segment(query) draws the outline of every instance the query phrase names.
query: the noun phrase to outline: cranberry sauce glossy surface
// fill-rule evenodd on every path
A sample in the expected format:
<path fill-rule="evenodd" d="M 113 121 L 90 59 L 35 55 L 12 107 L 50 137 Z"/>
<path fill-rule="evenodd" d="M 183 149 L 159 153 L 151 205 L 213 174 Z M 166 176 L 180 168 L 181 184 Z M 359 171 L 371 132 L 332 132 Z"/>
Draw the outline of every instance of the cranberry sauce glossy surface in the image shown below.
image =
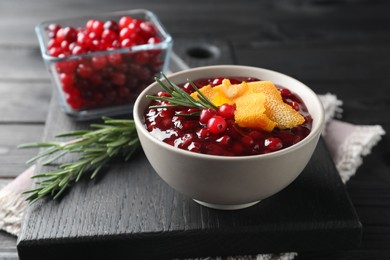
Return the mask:
<path fill-rule="evenodd" d="M 286 148 L 298 142 L 303 139 L 311 132 L 312 120 L 304 103 L 298 96 L 287 89 L 277 86 L 281 93 L 284 101 L 302 114 L 305 119 L 305 123 L 299 126 L 293 128 L 283 130 L 276 128 L 271 132 L 262 131 L 258 129 L 242 128 L 236 125 L 233 118 L 228 116 L 231 112 L 229 106 L 225 109 L 211 112 L 212 114 L 208 115 L 208 111 L 201 111 L 200 116 L 185 116 L 177 114 L 191 114 L 199 111 L 198 109 L 181 107 L 169 108 L 147 108 L 144 115 L 146 128 L 153 136 L 162 141 L 175 147 L 193 152 L 213 155 L 230 156 L 242 156 L 262 154 L 268 153 Z M 210 79 L 200 79 L 194 81 L 195 85 L 199 88 L 209 84 L 216 86 L 222 83 L 223 78 L 212 78 Z M 242 82 L 258 81 L 260 79 L 237 77 L 228 77 L 232 84 L 238 84 Z M 189 83 L 179 84 L 188 94 L 194 91 Z M 160 101 L 152 101 L 149 105 L 165 105 Z M 157 95 L 161 96 L 170 94 L 160 91 Z M 207 118 L 212 116 L 214 120 Z"/>

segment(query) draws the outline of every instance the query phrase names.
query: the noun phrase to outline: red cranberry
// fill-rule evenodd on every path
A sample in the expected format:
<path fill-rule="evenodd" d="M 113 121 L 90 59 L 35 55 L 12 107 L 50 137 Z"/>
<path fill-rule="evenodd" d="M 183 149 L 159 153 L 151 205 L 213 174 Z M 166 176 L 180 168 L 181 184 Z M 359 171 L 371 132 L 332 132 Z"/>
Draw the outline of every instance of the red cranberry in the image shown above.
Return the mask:
<path fill-rule="evenodd" d="M 121 47 L 126 48 L 128 48 L 134 46 L 135 44 L 132 40 L 128 39 L 123 39 L 120 43 Z"/>
<path fill-rule="evenodd" d="M 54 39 L 50 39 L 48 42 L 47 48 L 49 49 L 55 47 L 59 47 L 59 46 L 58 42 Z"/>
<path fill-rule="evenodd" d="M 267 148 L 270 152 L 280 150 L 283 146 L 281 139 L 272 137 L 265 139 L 264 144 L 265 148 Z"/>
<path fill-rule="evenodd" d="M 300 109 L 300 107 L 298 103 L 294 101 L 291 103 L 291 106 L 297 111 L 301 110 Z"/>
<path fill-rule="evenodd" d="M 86 53 L 86 49 L 79 45 L 76 45 L 72 50 L 72 54 L 74 55 L 78 55 Z"/>
<path fill-rule="evenodd" d="M 122 29 L 127 27 L 132 23 L 133 19 L 129 16 L 124 16 L 122 17 L 121 17 L 118 23 L 119 29 Z"/>
<path fill-rule="evenodd" d="M 60 76 L 60 80 L 63 86 L 64 90 L 68 90 L 74 87 L 74 74 L 72 73 L 61 73 Z"/>
<path fill-rule="evenodd" d="M 111 44 L 111 48 L 113 49 L 117 49 L 121 47 L 120 41 L 117 39 L 115 39 Z"/>
<path fill-rule="evenodd" d="M 119 27 L 117 23 L 115 21 L 111 20 L 105 22 L 103 27 L 105 28 L 103 29 L 110 30 L 117 32 L 119 31 Z"/>
<path fill-rule="evenodd" d="M 98 35 L 93 31 L 89 31 L 87 35 L 88 35 L 88 36 L 92 41 L 97 40 L 98 40 L 99 44 L 100 42 L 100 35 Z"/>
<path fill-rule="evenodd" d="M 224 104 L 219 107 L 218 108 L 218 115 L 221 116 L 226 119 L 234 119 L 234 117 L 235 107 L 233 105 L 229 104 Z"/>
<path fill-rule="evenodd" d="M 86 49 L 91 47 L 92 43 L 92 39 L 86 34 L 83 32 L 79 32 L 77 35 L 77 43 L 80 47 L 81 46 Z"/>
<path fill-rule="evenodd" d="M 91 19 L 87 21 L 86 26 L 85 26 L 88 32 L 92 32 L 93 30 L 93 23 L 96 21 L 93 19 Z"/>
<path fill-rule="evenodd" d="M 193 120 L 190 120 L 182 122 L 182 130 L 192 130 L 196 128 L 199 124 L 197 121 Z"/>
<path fill-rule="evenodd" d="M 192 142 L 193 138 L 193 135 L 188 133 L 186 134 L 182 137 L 183 138 L 178 139 L 178 147 L 182 149 L 186 149 Z"/>
<path fill-rule="evenodd" d="M 254 141 L 252 137 L 245 135 L 247 136 L 243 136 L 241 140 L 242 143 L 246 146 L 252 146 L 254 143 Z"/>
<path fill-rule="evenodd" d="M 213 86 L 221 85 L 224 78 L 215 78 L 211 83 L 212 87 Z"/>
<path fill-rule="evenodd" d="M 132 89 L 134 89 L 138 86 L 139 82 L 138 78 L 131 76 L 128 75 L 127 80 L 127 86 Z M 139 89 L 142 90 L 146 87 L 141 85 Z"/>
<path fill-rule="evenodd" d="M 100 74 L 94 73 L 90 78 L 91 83 L 96 86 L 100 85 L 103 81 L 103 77 Z"/>
<path fill-rule="evenodd" d="M 253 139 L 254 139 L 254 140 L 259 138 L 261 137 L 261 133 L 259 131 L 255 130 L 251 131 L 248 135 L 249 136 Z"/>
<path fill-rule="evenodd" d="M 126 81 L 126 77 L 123 73 L 119 72 L 116 72 L 112 74 L 111 78 L 111 82 L 116 85 L 121 86 L 123 86 L 124 85 Z"/>
<path fill-rule="evenodd" d="M 237 155 L 241 154 L 244 150 L 244 148 L 242 144 L 238 142 L 235 142 L 232 147 L 232 149 L 233 153 Z"/>
<path fill-rule="evenodd" d="M 202 128 L 197 131 L 197 136 L 202 139 L 207 138 L 209 135 L 210 134 L 208 129 L 206 128 Z"/>
<path fill-rule="evenodd" d="M 57 57 L 62 53 L 62 48 L 58 47 L 53 47 L 49 49 L 48 52 L 50 56 Z"/>
<path fill-rule="evenodd" d="M 131 36 L 133 32 L 127 27 L 123 28 L 122 28 L 119 33 L 119 39 L 122 40 L 126 39 L 130 39 Z"/>
<path fill-rule="evenodd" d="M 201 144 L 198 142 L 193 142 L 186 148 L 190 151 L 193 152 L 200 153 Z"/>
<path fill-rule="evenodd" d="M 57 62 L 56 67 L 59 72 L 69 73 L 73 73 L 77 66 L 77 61 L 73 60 L 68 60 L 66 61 Z"/>
<path fill-rule="evenodd" d="M 210 132 L 214 134 L 218 134 L 223 132 L 226 130 L 227 126 L 227 124 L 224 118 L 220 116 L 213 116 L 213 117 L 209 119 L 207 123 L 207 127 Z"/>
<path fill-rule="evenodd" d="M 281 94 L 283 97 L 287 97 L 291 96 L 291 94 L 290 90 L 286 89 L 287 88 L 284 88 L 280 89 Z"/>
<path fill-rule="evenodd" d="M 155 36 L 151 37 L 150 37 L 147 42 L 149 44 L 156 44 L 162 41 L 157 37 Z"/>
<path fill-rule="evenodd" d="M 95 56 L 91 58 L 91 63 L 94 69 L 95 69 L 99 70 L 105 67 L 107 63 L 107 60 L 105 56 Z"/>
<path fill-rule="evenodd" d="M 109 54 L 107 57 L 108 62 L 114 65 L 116 65 L 122 62 L 122 57 L 120 53 L 112 53 L 114 54 Z"/>
<path fill-rule="evenodd" d="M 150 58 L 150 56 L 147 51 L 142 51 L 135 54 L 135 60 L 138 64 L 143 65 L 147 63 L 148 63 L 148 62 Z"/>
<path fill-rule="evenodd" d="M 131 23 L 128 26 L 129 29 L 136 34 L 139 34 L 141 30 L 140 25 L 142 23 L 141 20 L 137 19 L 133 19 Z"/>
<path fill-rule="evenodd" d="M 161 91 L 157 93 L 157 96 L 160 97 L 170 97 L 171 96 L 168 92 L 162 91 Z"/>
<path fill-rule="evenodd" d="M 117 90 L 119 96 L 124 97 L 126 97 L 130 94 L 130 90 L 128 88 L 124 87 L 122 87 L 118 88 L 118 92 Z"/>
<path fill-rule="evenodd" d="M 61 27 L 60 25 L 56 24 L 51 24 L 48 26 L 49 36 L 51 38 L 55 38 L 58 31 Z"/>
<path fill-rule="evenodd" d="M 68 104 L 73 108 L 71 109 L 79 109 L 83 106 L 83 102 L 80 96 L 74 95 L 70 95 L 67 99 Z"/>
<path fill-rule="evenodd" d="M 61 42 L 60 46 L 64 51 L 69 50 L 69 45 L 71 44 L 67 41 L 65 40 Z"/>
<path fill-rule="evenodd" d="M 101 37 L 104 42 L 104 43 L 108 44 L 112 44 L 118 37 L 117 33 L 115 31 L 107 29 L 106 29 L 102 32 L 102 36 Z"/>
<path fill-rule="evenodd" d="M 212 109 L 203 109 L 200 114 L 200 120 L 199 118 L 200 123 L 205 124 L 207 124 L 210 119 L 211 118 L 216 115 L 216 111 Z"/>
<path fill-rule="evenodd" d="M 76 41 L 77 37 L 77 31 L 72 27 L 66 27 L 58 30 L 56 36 L 57 40 L 62 42 L 63 41 L 65 40 L 69 42 L 73 42 Z"/>
<path fill-rule="evenodd" d="M 104 29 L 104 23 L 102 21 L 96 20 L 94 22 L 93 20 L 91 31 L 95 33 L 98 36 L 100 36 L 102 33 Z"/>
<path fill-rule="evenodd" d="M 231 137 L 227 135 L 225 135 L 220 138 L 215 141 L 219 143 L 220 143 L 220 144 L 225 146 L 229 144 L 231 140 Z"/>
<path fill-rule="evenodd" d="M 90 46 L 91 51 L 104 51 L 105 49 L 104 50 L 104 45 L 101 44 L 99 40 L 92 40 L 91 47 Z"/>
<path fill-rule="evenodd" d="M 151 37 L 155 36 L 157 33 L 156 29 L 153 24 L 147 21 L 146 21 L 139 23 L 140 30 L 140 34 L 143 38 L 147 40 Z"/>
<path fill-rule="evenodd" d="M 183 87 L 182 89 L 189 94 L 193 93 L 195 90 L 192 85 L 188 82 L 186 82 Z"/>
<path fill-rule="evenodd" d="M 150 69 L 146 66 L 142 66 L 139 71 L 137 76 L 138 76 L 139 79 L 145 81 L 151 81 L 153 76 L 153 75 Z"/>
<path fill-rule="evenodd" d="M 79 76 L 80 74 L 80 77 L 85 78 L 90 78 L 92 75 L 93 71 L 91 67 L 90 66 L 83 63 L 80 63 L 77 67 L 77 72 Z"/>
<path fill-rule="evenodd" d="M 175 115 L 175 111 L 172 109 L 163 109 L 159 112 L 159 116 L 163 117 L 167 117 L 171 118 Z"/>

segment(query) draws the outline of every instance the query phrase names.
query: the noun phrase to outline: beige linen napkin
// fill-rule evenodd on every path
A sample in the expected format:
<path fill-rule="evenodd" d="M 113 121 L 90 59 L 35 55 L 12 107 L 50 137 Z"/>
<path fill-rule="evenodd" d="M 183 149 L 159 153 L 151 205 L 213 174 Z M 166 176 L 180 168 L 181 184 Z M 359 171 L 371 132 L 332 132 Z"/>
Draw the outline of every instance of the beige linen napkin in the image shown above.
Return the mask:
<path fill-rule="evenodd" d="M 351 124 L 334 119 L 336 117 L 340 117 L 342 112 L 341 107 L 342 103 L 335 95 L 329 94 L 319 95 L 325 109 L 326 128 L 323 133 L 323 137 L 341 177 L 344 182 L 348 181 L 355 173 L 357 169 L 362 163 L 362 157 L 370 153 L 372 146 L 373 148 L 385 133 L 382 127 L 378 125 L 370 126 L 363 126 Z M 0 191 L 0 229 L 16 236 L 19 234 L 24 211 L 28 205 L 24 200 L 24 196 L 20 193 L 29 188 L 32 182 L 31 177 L 34 171 L 34 167 L 31 167 L 24 172 L 2 189 Z M 298 253 L 283 253 L 281 254 L 265 254 L 254 256 L 244 256 L 223 258 L 229 260 L 247 260 L 251 259 L 262 260 L 292 260 Z M 222 258 L 206 258 L 209 260 L 217 260 Z"/>

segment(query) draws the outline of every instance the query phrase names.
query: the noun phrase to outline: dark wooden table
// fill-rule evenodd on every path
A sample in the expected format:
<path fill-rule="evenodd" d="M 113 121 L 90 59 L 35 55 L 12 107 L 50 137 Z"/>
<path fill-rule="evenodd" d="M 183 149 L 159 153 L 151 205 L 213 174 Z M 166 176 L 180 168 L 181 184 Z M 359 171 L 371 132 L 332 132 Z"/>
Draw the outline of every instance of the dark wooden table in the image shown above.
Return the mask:
<path fill-rule="evenodd" d="M 38 150 L 16 150 L 16 144 L 41 140 L 52 90 L 48 74 L 42 61 L 34 31 L 35 24 L 44 20 L 126 9 L 145 8 L 155 12 L 175 39 L 175 52 L 191 66 L 210 64 L 237 64 L 263 67 L 283 72 L 303 81 L 319 94 L 329 92 L 335 94 L 344 101 L 343 120 L 357 124 L 381 124 L 386 131 L 390 132 L 390 89 L 390 4 L 385 1 L 348 0 L 342 1 L 325 0 L 271 1 L 225 1 L 218 3 L 202 0 L 192 2 L 175 0 L 157 1 L 101 1 L 73 0 L 69 1 L 49 0 L 26 1 L 16 0 L 10 1 L 0 0 L 0 166 L 0 188 L 26 169 L 25 161 L 35 154 Z M 347 251 L 316 254 L 300 254 L 299 258 L 376 259 L 390 259 L 390 191 L 389 138 L 387 134 L 378 146 L 364 159 L 364 163 L 346 186 L 363 226 L 363 240 L 360 248 Z M 16 238 L 0 231 L 0 259 L 18 259 L 16 251 Z M 218 51 L 213 53 L 215 46 Z"/>

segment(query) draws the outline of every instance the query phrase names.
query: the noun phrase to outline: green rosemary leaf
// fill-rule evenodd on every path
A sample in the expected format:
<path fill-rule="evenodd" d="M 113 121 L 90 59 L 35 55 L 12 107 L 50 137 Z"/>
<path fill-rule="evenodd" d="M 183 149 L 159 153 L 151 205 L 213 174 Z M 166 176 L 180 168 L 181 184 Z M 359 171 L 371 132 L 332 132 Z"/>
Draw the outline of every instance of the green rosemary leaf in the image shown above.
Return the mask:
<path fill-rule="evenodd" d="M 121 138 L 113 142 L 108 143 L 107 146 L 108 147 L 117 147 L 122 145 L 128 142 L 129 140 L 129 138 Z"/>
<path fill-rule="evenodd" d="M 90 162 L 91 165 L 95 164 L 104 160 L 108 157 L 106 156 L 108 155 L 105 154 L 101 155 L 96 158 Z"/>
<path fill-rule="evenodd" d="M 52 182 L 46 186 L 45 186 L 36 194 L 39 196 L 44 196 L 48 194 L 54 190 L 57 186 L 58 185 L 58 181 L 53 181 L 55 182 Z"/>
<path fill-rule="evenodd" d="M 200 111 L 196 112 L 190 113 L 177 113 L 174 115 L 181 116 L 199 116 L 200 115 Z"/>
<path fill-rule="evenodd" d="M 28 194 L 33 193 L 40 190 L 40 188 L 36 188 L 36 189 L 27 190 L 21 193 L 24 194 Z"/>
<path fill-rule="evenodd" d="M 203 94 L 191 80 L 187 79 L 187 80 L 195 90 L 197 92 L 198 96 L 199 100 L 200 99 L 212 108 L 215 109 L 217 109 L 217 107 Z"/>
<path fill-rule="evenodd" d="M 18 148 L 36 148 L 53 147 L 57 147 L 61 145 L 60 143 L 56 142 L 34 142 L 36 143 L 32 143 L 22 144 L 17 147 Z"/>
<path fill-rule="evenodd" d="M 105 152 L 106 150 L 106 148 L 104 147 L 100 147 L 98 148 L 86 148 L 83 150 L 87 153 L 98 153 Z"/>
<path fill-rule="evenodd" d="M 155 77 L 156 82 L 166 91 L 171 94 L 172 94 L 173 90 L 165 85 L 160 79 L 156 78 Z"/>
<path fill-rule="evenodd" d="M 53 197 L 54 200 L 60 197 L 65 190 L 68 186 L 67 185 L 63 185 L 60 190 L 56 193 L 55 194 Z"/>
<path fill-rule="evenodd" d="M 115 155 L 115 153 L 116 155 L 119 149 L 118 147 L 108 147 L 107 149 L 107 153 L 109 157 L 111 157 Z"/>
<path fill-rule="evenodd" d="M 90 127 L 100 129 L 105 129 L 111 127 L 109 125 L 101 124 L 91 124 Z"/>
<path fill-rule="evenodd" d="M 163 106 L 161 105 L 155 105 L 149 107 L 153 108 L 166 108 L 174 106 L 180 106 L 196 108 L 202 109 L 207 108 L 218 109 L 204 94 L 200 92 L 198 88 L 194 88 L 198 93 L 199 100 L 195 99 L 185 91 L 177 85 L 169 80 L 163 73 L 162 76 L 165 80 L 169 86 L 165 85 L 160 79 L 156 79 L 157 83 L 166 91 L 170 94 L 170 97 L 162 97 L 147 95 L 146 97 L 149 99 L 159 101 L 166 101 L 170 103 L 170 105 Z M 193 85 L 194 87 L 194 83 L 189 81 Z"/>
<path fill-rule="evenodd" d="M 67 151 L 62 151 L 61 153 L 57 154 L 57 155 L 47 159 L 47 160 L 44 161 L 43 160 L 42 165 L 48 165 L 53 162 L 60 158 L 69 152 Z"/>
<path fill-rule="evenodd" d="M 58 187 L 60 187 L 67 186 L 67 185 L 69 182 L 72 176 L 73 175 L 68 175 L 65 177 L 59 182 Z"/>
<path fill-rule="evenodd" d="M 86 167 L 87 168 L 86 164 L 84 167 L 81 167 L 77 174 L 77 176 L 75 180 L 75 182 L 78 182 L 85 171 Z"/>
<path fill-rule="evenodd" d="M 55 136 L 58 137 L 66 137 L 81 136 L 91 131 L 87 130 L 76 130 L 78 131 L 73 131 L 69 132 L 61 133 Z"/>
<path fill-rule="evenodd" d="M 41 153 L 27 161 L 27 164 L 29 164 L 36 161 L 41 158 L 45 157 L 54 153 L 60 150 L 60 147 L 54 146 L 56 147 L 52 147 L 47 150 L 46 151 Z"/>
<path fill-rule="evenodd" d="M 102 164 L 98 165 L 91 175 L 90 179 L 96 178 L 95 177 L 100 171 L 104 164 L 105 163 L 100 163 Z"/>
<path fill-rule="evenodd" d="M 113 119 L 105 117 L 102 118 L 105 120 L 105 123 L 115 125 L 123 125 L 132 124 L 133 122 L 133 120 L 127 119 L 128 120 L 124 119 Z"/>

